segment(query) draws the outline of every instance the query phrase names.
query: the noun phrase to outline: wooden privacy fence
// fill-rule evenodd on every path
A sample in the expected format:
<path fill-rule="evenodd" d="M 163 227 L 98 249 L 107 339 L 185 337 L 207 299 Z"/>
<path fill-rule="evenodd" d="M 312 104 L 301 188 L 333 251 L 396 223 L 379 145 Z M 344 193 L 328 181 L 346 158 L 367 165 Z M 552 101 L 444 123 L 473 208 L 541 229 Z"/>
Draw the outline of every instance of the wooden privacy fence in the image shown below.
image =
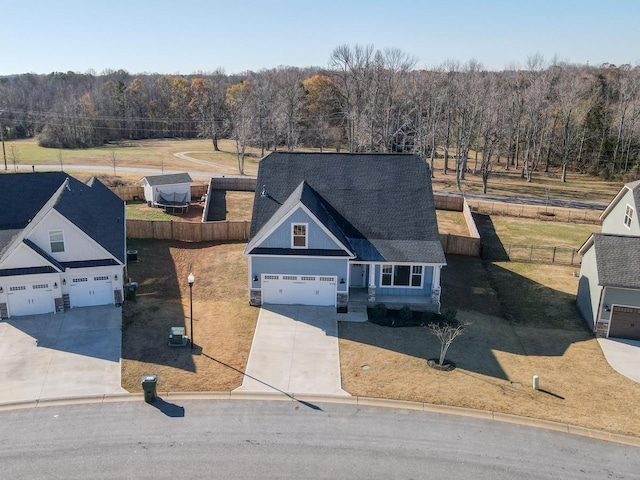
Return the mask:
<path fill-rule="evenodd" d="M 189 242 L 232 241 L 248 241 L 251 222 L 247 220 L 211 222 L 203 223 L 171 221 L 158 221 L 127 219 L 127 238 L 159 239 Z"/>
<path fill-rule="evenodd" d="M 110 189 L 123 201 L 144 201 L 144 188 L 141 186 L 129 186 L 125 187 L 114 187 Z M 197 201 L 207 192 L 208 186 L 207 184 L 198 184 L 194 185 L 191 185 L 191 193 L 192 201 Z"/>
<path fill-rule="evenodd" d="M 463 207 L 464 199 L 462 196 L 452 195 L 444 193 L 434 192 L 434 200 L 435 208 L 440 210 L 459 211 L 463 211 Z"/>
<path fill-rule="evenodd" d="M 527 218 L 535 218 L 541 220 L 593 224 L 601 224 L 600 217 L 602 211 L 598 210 L 582 209 L 576 209 L 560 207 L 543 206 L 516 204 L 497 202 L 489 202 L 470 200 L 469 204 L 473 212 L 489 215 L 507 216 Z"/>
<path fill-rule="evenodd" d="M 523 245 L 512 244 L 500 245 L 488 245 L 486 244 L 482 246 L 482 258 L 495 261 L 513 261 L 548 264 L 558 264 L 576 266 L 581 264 L 582 257 L 575 248 L 559 246 L 545 246 Z"/>
<path fill-rule="evenodd" d="M 450 234 L 440 234 L 440 240 L 445 254 L 451 254 L 471 256 L 478 257 L 480 254 L 481 246 L 481 242 L 480 238 L 475 238 L 466 236 L 462 236 Z"/>

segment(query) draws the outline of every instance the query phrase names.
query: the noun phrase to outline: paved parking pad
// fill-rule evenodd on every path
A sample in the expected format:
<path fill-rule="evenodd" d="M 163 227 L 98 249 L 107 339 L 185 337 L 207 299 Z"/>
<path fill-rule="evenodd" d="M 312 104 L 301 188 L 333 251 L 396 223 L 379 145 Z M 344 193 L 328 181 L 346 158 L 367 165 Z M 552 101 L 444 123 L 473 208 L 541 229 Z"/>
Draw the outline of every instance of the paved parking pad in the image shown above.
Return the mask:
<path fill-rule="evenodd" d="M 289 305 L 268 305 L 261 308 L 248 361 L 245 378 L 242 385 L 236 391 L 253 392 L 285 392 L 291 394 L 307 394 L 350 395 L 341 388 L 340 364 L 338 340 L 338 315 L 333 307 L 320 307 Z"/>
<path fill-rule="evenodd" d="M 0 403 L 5 403 L 77 396 L 125 393 L 121 386 L 121 371 L 120 367 L 122 308 L 110 306 L 76 308 L 63 313 L 16 317 L 0 321 Z"/>
<path fill-rule="evenodd" d="M 640 382 L 640 340 L 631 340 L 611 338 L 597 338 L 600 346 L 607 361 L 614 370 L 636 382 Z"/>

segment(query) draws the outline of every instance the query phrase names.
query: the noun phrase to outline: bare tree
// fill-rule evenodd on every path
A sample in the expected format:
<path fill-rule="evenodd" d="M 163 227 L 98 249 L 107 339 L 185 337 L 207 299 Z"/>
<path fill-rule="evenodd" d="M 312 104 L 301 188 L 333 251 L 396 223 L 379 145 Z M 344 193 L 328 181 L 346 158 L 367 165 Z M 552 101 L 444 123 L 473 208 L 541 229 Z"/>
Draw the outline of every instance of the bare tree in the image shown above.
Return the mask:
<path fill-rule="evenodd" d="M 15 144 L 11 143 L 10 148 L 10 156 L 12 163 L 14 167 L 14 171 L 16 171 L 16 173 L 18 169 L 19 155 L 19 151 L 15 145 Z"/>
<path fill-rule="evenodd" d="M 249 81 L 243 81 L 228 88 L 226 96 L 230 116 L 232 135 L 235 141 L 238 166 L 238 170 L 241 175 L 244 175 L 244 169 L 246 149 L 252 138 L 252 122 L 253 120 L 251 100 L 251 85 Z"/>
<path fill-rule="evenodd" d="M 116 153 L 114 150 L 111 150 L 110 153 L 111 161 L 113 168 L 113 172 L 114 176 L 118 175 L 116 173 L 117 160 L 118 161 Z"/>
<path fill-rule="evenodd" d="M 445 357 L 451 345 L 455 339 L 464 334 L 466 326 L 467 325 L 458 323 L 455 319 L 455 313 L 451 313 L 453 314 L 448 316 L 447 320 L 440 322 L 430 322 L 427 326 L 431 332 L 440 341 L 440 352 L 438 362 L 439 366 L 445 366 Z"/>

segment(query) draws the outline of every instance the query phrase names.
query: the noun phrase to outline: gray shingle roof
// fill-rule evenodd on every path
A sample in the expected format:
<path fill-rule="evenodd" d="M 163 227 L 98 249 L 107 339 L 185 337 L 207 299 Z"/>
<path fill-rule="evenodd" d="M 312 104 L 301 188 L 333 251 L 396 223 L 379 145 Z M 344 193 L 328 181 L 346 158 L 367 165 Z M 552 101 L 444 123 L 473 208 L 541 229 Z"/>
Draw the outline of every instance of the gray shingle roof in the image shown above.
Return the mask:
<path fill-rule="evenodd" d="M 63 172 L 45 172 L 41 173 L 0 174 L 0 205 L 7 206 L 0 217 L 0 257 L 29 224 L 33 220 L 41 217 L 52 207 L 72 222 L 121 262 L 125 263 L 125 245 L 124 202 L 94 177 L 87 185 Z"/>
<path fill-rule="evenodd" d="M 267 223 L 272 224 L 274 215 L 286 204 L 301 199 L 328 228 L 333 224 L 347 240 L 359 260 L 370 261 L 446 263 L 439 237 L 429 168 L 425 161 L 415 155 L 401 154 L 296 153 L 274 152 L 260 161 L 249 244 Z M 260 198 L 263 184 L 270 198 Z M 298 187 L 300 194 L 292 195 Z"/>
<path fill-rule="evenodd" d="M 142 178 L 147 181 L 149 185 L 153 186 L 174 184 L 187 183 L 192 183 L 193 181 L 189 174 L 190 173 L 179 173 L 175 174 L 171 174 L 152 176 L 146 176 Z"/>
<path fill-rule="evenodd" d="M 598 273 L 598 284 L 604 286 L 626 288 L 640 289 L 640 237 L 594 233 L 593 237 Z"/>

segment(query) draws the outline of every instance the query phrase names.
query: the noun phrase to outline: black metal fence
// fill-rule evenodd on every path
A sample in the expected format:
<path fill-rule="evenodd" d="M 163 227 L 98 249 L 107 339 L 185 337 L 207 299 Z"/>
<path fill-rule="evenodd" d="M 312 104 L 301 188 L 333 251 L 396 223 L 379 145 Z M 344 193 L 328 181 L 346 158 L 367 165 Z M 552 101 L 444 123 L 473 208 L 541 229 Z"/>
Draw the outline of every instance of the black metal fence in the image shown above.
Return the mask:
<path fill-rule="evenodd" d="M 581 264 L 582 257 L 575 248 L 559 246 L 546 246 L 524 245 L 509 244 L 503 245 L 496 245 L 482 244 L 481 257 L 486 260 L 497 261 L 511 261 L 550 264 L 558 264 L 576 266 Z"/>

